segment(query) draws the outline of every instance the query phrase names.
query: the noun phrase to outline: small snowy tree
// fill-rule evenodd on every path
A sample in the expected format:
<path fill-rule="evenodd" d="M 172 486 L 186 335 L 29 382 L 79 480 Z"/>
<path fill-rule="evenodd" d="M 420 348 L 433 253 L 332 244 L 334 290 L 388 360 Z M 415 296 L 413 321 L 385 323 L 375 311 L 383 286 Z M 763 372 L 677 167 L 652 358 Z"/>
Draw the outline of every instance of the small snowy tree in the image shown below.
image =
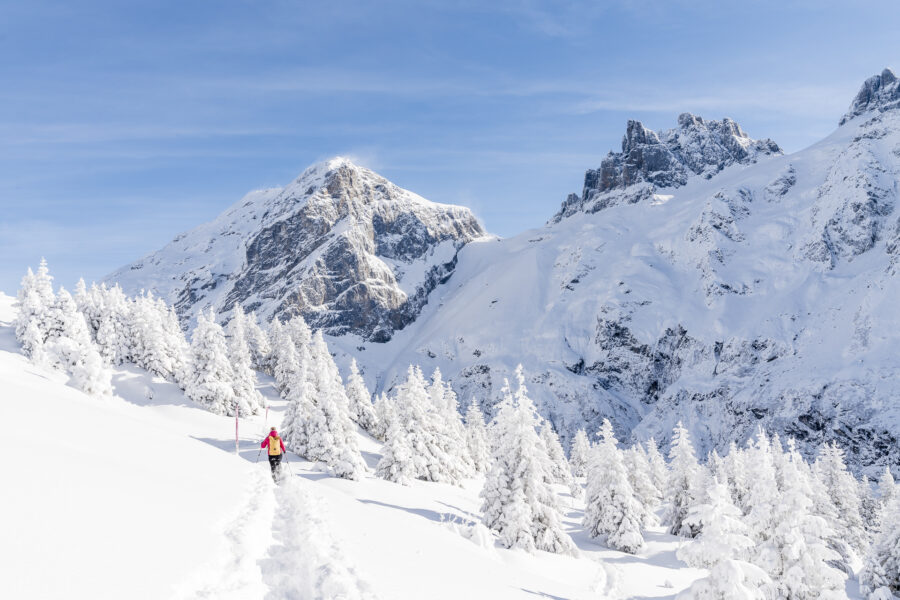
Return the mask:
<path fill-rule="evenodd" d="M 572 477 L 566 457 L 558 436 L 552 425 L 549 421 L 544 419 L 541 423 L 540 430 L 540 436 L 546 451 L 550 476 L 550 483 L 555 483 L 563 485 L 570 486 L 572 481 Z"/>
<path fill-rule="evenodd" d="M 185 391 L 187 396 L 210 411 L 220 415 L 234 416 L 237 400 L 234 390 L 234 374 L 228 358 L 227 346 L 224 332 L 216 321 L 214 311 L 210 308 L 208 312 L 201 312 L 198 317 L 196 329 L 194 330 L 190 349 L 190 368 L 185 379 Z"/>
<path fill-rule="evenodd" d="M 586 477 L 587 466 L 590 456 L 591 446 L 587 434 L 584 429 L 579 429 L 575 436 L 571 447 L 569 460 L 572 473 L 574 477 Z"/>
<path fill-rule="evenodd" d="M 629 481 L 623 457 L 609 421 L 604 419 L 599 434 L 599 438 L 593 449 L 588 469 L 585 505 L 583 524 L 593 538 L 602 535 L 607 535 L 607 543 L 610 548 L 633 554 L 639 551 L 644 543 L 641 528 L 646 519 L 645 508 L 637 497 Z"/>
<path fill-rule="evenodd" d="M 498 534 L 501 545 L 508 548 L 518 547 L 530 552 L 536 549 L 559 553 L 576 553 L 574 543 L 564 531 L 556 497 L 547 482 L 546 461 L 541 455 L 544 451 L 536 429 L 538 422 L 534 405 L 528 397 L 521 366 L 516 371 L 518 390 L 512 395 L 507 382 L 503 390 L 503 399 L 491 432 L 494 437 L 491 466 L 481 493 L 483 518 L 486 526 Z"/>
<path fill-rule="evenodd" d="M 647 459 L 650 465 L 650 470 L 651 478 L 655 487 L 660 493 L 660 501 L 662 498 L 662 494 L 668 489 L 668 467 L 665 460 L 659 450 L 657 443 L 652 436 L 644 443 Z"/>
<path fill-rule="evenodd" d="M 820 451 L 815 464 L 815 474 L 824 485 L 834 506 L 837 510 L 838 519 L 833 519 L 829 524 L 836 532 L 840 538 L 847 542 L 858 555 L 863 555 L 868 547 L 869 540 L 862 519 L 860 509 L 859 486 L 852 474 L 848 472 L 843 456 L 843 451 L 835 444 L 826 444 Z M 855 557 L 849 557 L 848 562 L 855 562 Z"/>
<path fill-rule="evenodd" d="M 860 590 L 868 600 L 892 600 L 900 595 L 900 497 L 894 497 L 888 504 L 882 516 L 882 525 L 881 530 L 870 549 L 860 576 Z"/>
<path fill-rule="evenodd" d="M 686 590 L 677 596 L 677 600 L 763 600 L 767 598 L 766 592 L 771 586 L 771 581 L 763 570 L 747 562 L 741 560 L 755 544 L 748 536 L 749 530 L 741 520 L 742 512 L 732 502 L 729 490 L 725 484 L 714 481 L 707 493 L 708 502 L 693 506 L 684 521 L 694 524 L 701 532 L 697 539 L 677 549 L 677 557 L 692 567 L 710 569 L 709 576 L 696 581 Z"/>
<path fill-rule="evenodd" d="M 466 438 L 468 450 L 477 472 L 482 473 L 486 472 L 490 463 L 490 457 L 488 439 L 488 434 L 484 419 L 477 402 L 473 400 L 469 405 L 466 415 Z"/>
<path fill-rule="evenodd" d="M 350 372 L 347 378 L 346 387 L 346 392 L 349 402 L 350 418 L 365 430 L 371 433 L 377 428 L 377 418 L 370 394 L 360 373 L 355 359 L 351 359 Z"/>
<path fill-rule="evenodd" d="M 884 470 L 878 481 L 878 487 L 879 493 L 878 497 L 882 507 L 886 507 L 897 494 L 897 489 L 896 484 L 889 466 L 885 466 Z"/>
<path fill-rule="evenodd" d="M 660 502 L 661 492 L 654 486 L 651 465 L 642 446 L 636 444 L 622 452 L 624 462 L 629 481 L 635 493 L 636 497 L 645 509 L 645 525 L 650 525 L 656 521 L 654 512 Z"/>
<path fill-rule="evenodd" d="M 670 526 L 669 530 L 671 534 L 686 537 L 693 537 L 700 531 L 684 521 L 692 505 L 698 502 L 699 491 L 698 486 L 701 475 L 700 468 L 687 430 L 679 422 L 673 430 L 673 437 L 669 455 L 670 461 L 670 471 L 666 496 L 670 503 L 667 514 L 666 521 Z"/>
<path fill-rule="evenodd" d="M 271 364 L 270 359 L 271 349 L 271 345 L 269 337 L 265 331 L 259 326 L 257 316 L 255 312 L 250 312 L 246 317 L 246 337 L 251 356 L 251 361 L 252 367 L 256 370 L 271 374 Z"/>
<path fill-rule="evenodd" d="M 262 395 L 256 388 L 257 381 L 255 373 L 252 368 L 251 356 L 246 336 L 246 318 L 240 305 L 235 305 L 232 318 L 228 325 L 228 356 L 232 367 L 234 391 L 241 415 L 258 414 L 265 405 L 265 401 Z"/>
<path fill-rule="evenodd" d="M 356 429 L 350 418 L 348 402 L 338 370 L 329 352 L 321 331 L 317 331 L 312 340 L 311 353 L 314 358 L 313 371 L 315 390 L 314 409 L 306 426 L 308 434 L 307 446 L 305 455 L 309 460 L 323 462 L 339 477 L 350 479 L 358 479 L 365 470 L 365 465 L 359 450 L 356 434 Z"/>
<path fill-rule="evenodd" d="M 386 439 L 387 431 L 394 418 L 394 413 L 391 400 L 386 393 L 382 393 L 376 397 L 374 405 L 376 420 L 376 424 L 372 432 L 375 438 L 382 441 Z"/>
<path fill-rule="evenodd" d="M 459 412 L 457 397 L 451 386 L 443 382 L 441 371 L 437 367 L 432 374 L 432 379 L 428 392 L 431 401 L 427 411 L 430 418 L 429 426 L 435 436 L 436 441 L 441 447 L 441 453 L 450 464 L 444 466 L 445 470 L 459 473 L 458 478 L 471 476 L 474 472 L 474 464 L 468 452 L 466 441 L 466 431 Z"/>

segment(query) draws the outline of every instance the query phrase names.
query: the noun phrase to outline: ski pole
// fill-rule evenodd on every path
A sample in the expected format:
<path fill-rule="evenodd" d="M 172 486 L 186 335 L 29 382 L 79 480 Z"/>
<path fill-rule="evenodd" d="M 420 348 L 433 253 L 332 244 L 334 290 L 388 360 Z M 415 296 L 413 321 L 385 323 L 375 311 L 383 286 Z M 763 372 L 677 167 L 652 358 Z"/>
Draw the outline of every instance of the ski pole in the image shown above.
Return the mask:
<path fill-rule="evenodd" d="M 259 457 L 261 453 L 262 447 L 260 447 L 260 448 L 257 455 L 255 462 L 258 462 Z"/>

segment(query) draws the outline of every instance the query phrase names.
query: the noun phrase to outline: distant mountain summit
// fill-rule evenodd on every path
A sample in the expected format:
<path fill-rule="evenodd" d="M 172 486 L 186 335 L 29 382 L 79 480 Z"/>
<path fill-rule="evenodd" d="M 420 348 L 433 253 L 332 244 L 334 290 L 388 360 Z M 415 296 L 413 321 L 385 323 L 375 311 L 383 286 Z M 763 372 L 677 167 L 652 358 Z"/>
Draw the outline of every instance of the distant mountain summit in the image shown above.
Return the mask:
<path fill-rule="evenodd" d="M 212 222 L 180 235 L 164 248 L 107 276 L 107 281 L 120 283 L 129 294 L 147 288 L 169 300 L 186 321 L 210 305 L 223 314 L 239 303 L 248 311 L 255 310 L 265 319 L 302 314 L 314 328 L 323 328 L 332 335 L 355 334 L 364 339 L 383 342 L 415 319 L 433 288 L 452 274 L 460 247 L 486 233 L 468 208 L 434 203 L 399 187 L 370 170 L 339 157 L 313 165 L 285 187 L 252 192 Z"/>
<path fill-rule="evenodd" d="M 689 113 L 679 115 L 677 128 L 659 132 L 648 130 L 640 121 L 628 120 L 620 152 L 610 152 L 597 169 L 586 171 L 582 195 L 570 194 L 552 220 L 556 221 L 581 211 L 594 212 L 615 204 L 637 202 L 651 197 L 655 188 L 677 188 L 685 185 L 690 177 L 697 175 L 708 180 L 729 166 L 752 164 L 762 157 L 782 154 L 780 147 L 770 139 L 756 140 L 750 138 L 737 123 L 727 117 L 720 121 L 707 120 Z"/>
<path fill-rule="evenodd" d="M 840 120 L 841 126 L 851 119 L 871 111 L 885 111 L 900 108 L 900 81 L 890 68 L 885 68 L 881 74 L 875 75 L 866 80 L 851 105 L 848 111 Z"/>

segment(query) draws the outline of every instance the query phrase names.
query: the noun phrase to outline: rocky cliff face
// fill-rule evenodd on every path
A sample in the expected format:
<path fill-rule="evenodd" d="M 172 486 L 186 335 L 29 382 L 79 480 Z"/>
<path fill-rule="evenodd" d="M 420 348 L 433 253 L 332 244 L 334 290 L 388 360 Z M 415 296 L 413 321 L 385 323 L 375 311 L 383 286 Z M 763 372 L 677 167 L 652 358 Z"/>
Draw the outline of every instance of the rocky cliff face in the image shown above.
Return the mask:
<path fill-rule="evenodd" d="M 657 188 L 677 188 L 685 185 L 691 177 L 698 176 L 708 179 L 730 166 L 752 164 L 761 157 L 782 154 L 781 149 L 771 139 L 753 140 L 746 135 L 737 123 L 728 118 L 718 121 L 706 119 L 684 112 L 678 119 L 678 127 L 658 133 L 647 129 L 638 121 L 628 121 L 621 152 L 610 152 L 602 162 L 600 168 L 586 171 L 582 196 L 570 194 L 552 221 L 556 222 L 579 211 L 594 212 L 621 202 L 633 203 L 650 198 Z"/>
<path fill-rule="evenodd" d="M 301 314 L 314 326 L 334 335 L 354 334 L 366 340 L 382 342 L 413 321 L 426 303 L 430 292 L 453 273 L 460 247 L 484 234 L 482 227 L 467 208 L 432 203 L 345 159 L 334 159 L 311 167 L 287 187 L 252 193 L 214 221 L 182 235 L 161 250 L 108 276 L 108 281 L 117 281 L 130 292 L 149 288 L 169 300 L 187 321 L 209 305 L 224 314 L 239 302 L 247 311 L 256 310 L 263 319 Z"/>
<path fill-rule="evenodd" d="M 862 470 L 888 464 L 900 470 L 900 317 L 895 300 L 900 296 L 900 221 L 896 208 L 900 170 L 900 111 L 894 103 L 893 74 L 883 74 L 866 82 L 840 127 L 826 139 L 801 152 L 784 157 L 773 142 L 749 140 L 732 121 L 714 122 L 683 114 L 678 129 L 658 134 L 630 122 L 621 153 L 611 154 L 597 170 L 588 171 L 583 196 L 573 196 L 546 226 L 506 240 L 469 245 L 461 251 L 454 280 L 438 289 L 420 319 L 385 346 L 357 351 L 336 338 L 335 343 L 379 375 L 378 388 L 390 387 L 408 363 L 440 368 L 465 403 L 477 401 L 489 415 L 505 379 L 521 361 L 541 411 L 569 439 L 579 427 L 594 433 L 605 416 L 612 420 L 622 438 L 666 440 L 679 419 L 691 429 L 701 453 L 749 438 L 759 426 L 797 440 L 801 450 L 812 457 L 825 441 L 836 441 L 848 451 L 852 465 Z"/>

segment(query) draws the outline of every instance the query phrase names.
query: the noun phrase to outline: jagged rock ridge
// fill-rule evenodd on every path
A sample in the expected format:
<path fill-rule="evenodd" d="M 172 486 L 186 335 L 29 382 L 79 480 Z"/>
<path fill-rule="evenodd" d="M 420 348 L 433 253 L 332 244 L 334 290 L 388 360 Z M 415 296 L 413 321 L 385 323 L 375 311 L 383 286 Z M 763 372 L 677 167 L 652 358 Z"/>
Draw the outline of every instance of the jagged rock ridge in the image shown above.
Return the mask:
<path fill-rule="evenodd" d="M 287 187 L 251 193 L 214 221 L 179 236 L 163 249 L 108 276 L 107 280 L 118 282 L 130 292 L 148 288 L 172 302 L 186 321 L 209 305 L 224 314 L 238 302 L 247 310 L 257 310 L 263 319 L 301 314 L 314 326 L 334 335 L 355 334 L 367 340 L 384 342 L 416 318 L 434 287 L 451 276 L 460 247 L 485 234 L 481 225 L 467 208 L 433 203 L 400 188 L 380 176 L 339 157 L 310 167 Z"/>
<path fill-rule="evenodd" d="M 639 121 L 629 120 L 622 142 L 621 152 L 610 152 L 598 168 L 586 171 L 582 195 L 570 194 L 552 221 L 556 222 L 578 211 L 586 210 L 593 212 L 622 201 L 633 203 L 651 197 L 655 190 L 662 188 L 677 188 L 685 185 L 690 177 L 699 176 L 709 179 L 733 164 L 747 165 L 755 162 L 762 156 L 780 155 L 782 151 L 771 139 L 753 140 L 731 119 L 707 120 L 689 113 L 682 113 L 678 119 L 678 127 L 658 133 L 648 129 Z M 639 189 L 632 189 L 638 184 L 643 184 Z"/>

